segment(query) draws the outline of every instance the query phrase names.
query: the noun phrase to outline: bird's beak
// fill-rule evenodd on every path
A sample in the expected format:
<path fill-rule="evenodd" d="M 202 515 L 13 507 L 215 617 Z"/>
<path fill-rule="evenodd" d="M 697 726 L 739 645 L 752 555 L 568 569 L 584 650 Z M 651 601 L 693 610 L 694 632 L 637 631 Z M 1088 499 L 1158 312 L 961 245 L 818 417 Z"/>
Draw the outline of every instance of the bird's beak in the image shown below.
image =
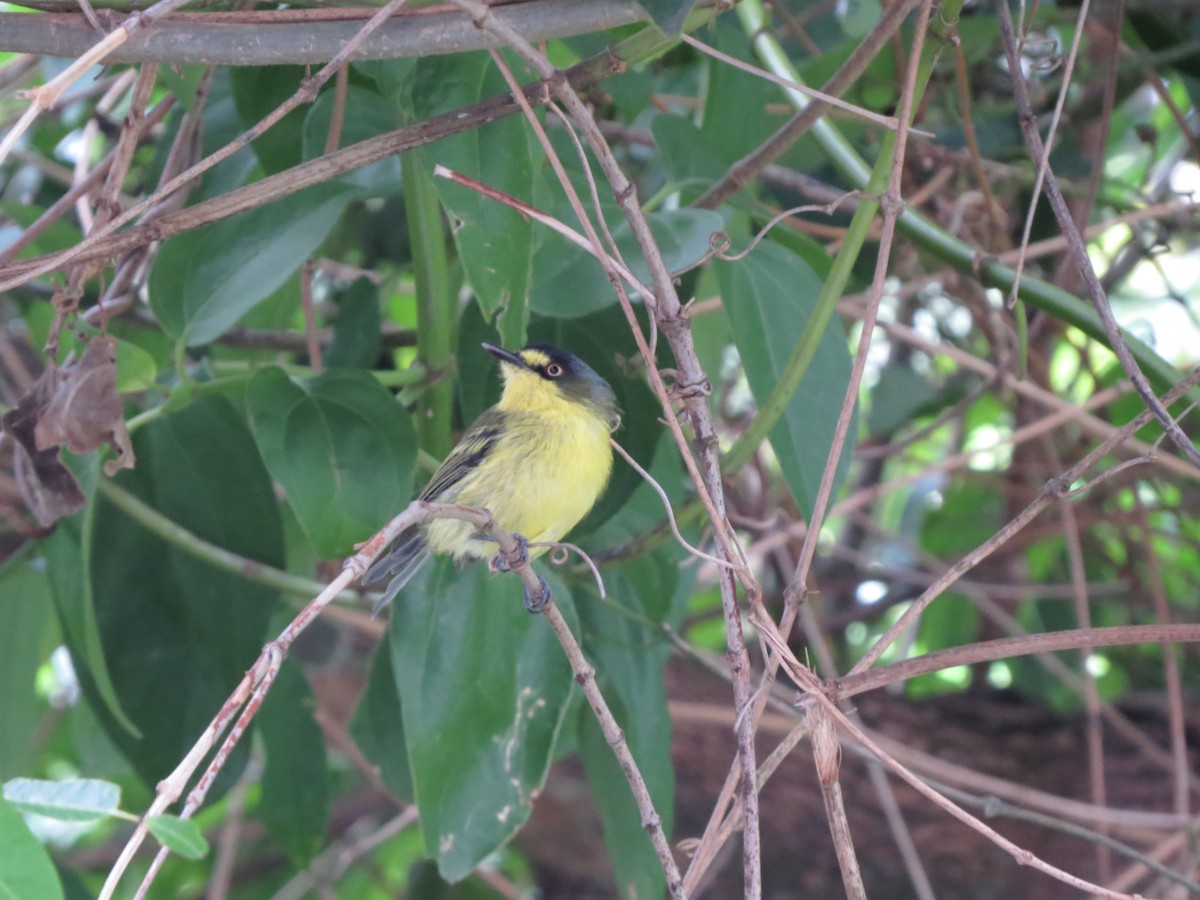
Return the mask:
<path fill-rule="evenodd" d="M 517 354 L 487 342 L 483 342 L 482 347 L 503 362 L 506 362 L 520 369 L 529 369 L 528 364 Z"/>

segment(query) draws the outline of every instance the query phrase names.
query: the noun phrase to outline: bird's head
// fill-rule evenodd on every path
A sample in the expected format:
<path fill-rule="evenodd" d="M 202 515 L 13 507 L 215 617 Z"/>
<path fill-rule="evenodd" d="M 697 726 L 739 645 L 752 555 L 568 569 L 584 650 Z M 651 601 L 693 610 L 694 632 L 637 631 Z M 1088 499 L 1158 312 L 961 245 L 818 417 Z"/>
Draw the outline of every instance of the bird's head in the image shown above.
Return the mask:
<path fill-rule="evenodd" d="M 547 344 L 531 344 L 515 352 L 484 342 L 483 347 L 500 360 L 504 386 L 499 408 L 506 411 L 544 412 L 565 411 L 572 405 L 580 406 L 608 423 L 614 430 L 620 421 L 620 411 L 613 391 L 609 384 L 589 366 L 572 353 Z"/>

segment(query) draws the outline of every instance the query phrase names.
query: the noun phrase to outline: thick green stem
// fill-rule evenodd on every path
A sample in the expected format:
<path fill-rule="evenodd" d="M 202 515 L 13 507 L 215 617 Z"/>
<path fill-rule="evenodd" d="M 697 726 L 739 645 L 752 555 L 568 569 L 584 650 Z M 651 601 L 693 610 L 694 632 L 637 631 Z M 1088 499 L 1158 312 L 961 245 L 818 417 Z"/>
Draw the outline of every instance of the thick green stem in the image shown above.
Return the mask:
<path fill-rule="evenodd" d="M 326 588 L 324 584 L 283 571 L 239 555 L 206 541 L 168 518 L 106 477 L 97 481 L 97 489 L 108 501 L 159 538 L 217 569 L 267 587 L 298 596 L 314 596 Z M 339 595 L 339 599 L 355 601 L 362 599 L 356 593 L 346 590 Z"/>
<path fill-rule="evenodd" d="M 455 298 L 451 286 L 440 203 L 430 174 L 422 168 L 415 154 L 405 154 L 401 157 L 405 204 L 412 249 L 418 324 L 417 336 L 419 356 L 429 371 L 440 376 L 421 396 L 417 423 L 423 449 L 442 459 L 450 452 L 454 388 L 453 380 L 448 377 L 454 363 Z"/>

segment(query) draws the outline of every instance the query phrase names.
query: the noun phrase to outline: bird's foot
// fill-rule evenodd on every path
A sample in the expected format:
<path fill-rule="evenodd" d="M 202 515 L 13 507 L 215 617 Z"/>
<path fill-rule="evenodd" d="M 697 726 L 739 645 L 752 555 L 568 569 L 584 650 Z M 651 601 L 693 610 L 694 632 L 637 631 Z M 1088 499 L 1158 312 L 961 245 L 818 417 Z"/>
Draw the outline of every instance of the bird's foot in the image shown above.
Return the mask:
<path fill-rule="evenodd" d="M 546 581 L 543 577 L 539 576 L 539 589 L 536 597 L 531 595 L 528 587 L 524 587 L 524 606 L 527 612 L 533 614 L 537 614 L 542 612 L 552 599 L 551 591 Z"/>
<path fill-rule="evenodd" d="M 495 555 L 490 562 L 489 567 L 492 572 L 501 573 L 509 572 L 525 564 L 528 560 L 528 539 L 517 532 L 512 535 L 517 544 L 516 552 L 509 558 L 503 551 Z"/>
<path fill-rule="evenodd" d="M 512 536 L 518 546 L 513 554 L 498 553 L 489 561 L 489 570 L 498 573 L 506 573 L 524 566 L 529 560 L 527 537 L 515 532 Z M 551 590 L 543 577 L 538 576 L 539 588 L 535 595 L 531 593 L 528 587 L 524 587 L 524 605 L 526 610 L 532 614 L 541 613 L 552 599 Z"/>

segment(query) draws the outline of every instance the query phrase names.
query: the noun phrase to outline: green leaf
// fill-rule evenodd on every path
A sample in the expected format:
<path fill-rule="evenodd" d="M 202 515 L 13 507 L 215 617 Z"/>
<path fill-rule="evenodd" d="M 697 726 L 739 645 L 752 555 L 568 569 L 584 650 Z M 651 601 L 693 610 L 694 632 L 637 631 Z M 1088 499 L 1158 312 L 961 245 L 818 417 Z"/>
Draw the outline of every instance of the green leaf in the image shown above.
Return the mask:
<path fill-rule="evenodd" d="M 556 234 L 550 233 L 538 248 L 534 258 L 534 288 L 531 295 L 531 307 L 541 315 L 575 317 L 595 312 L 617 303 L 617 298 L 599 263 L 590 254 Z M 670 271 L 674 272 L 688 268 L 704 258 L 709 251 L 711 236 L 724 228 L 720 213 L 708 210 L 680 209 L 647 215 L 651 229 Z M 628 223 L 623 221 L 611 230 L 617 247 L 636 278 L 649 287 L 648 269 Z"/>
<path fill-rule="evenodd" d="M 943 595 L 921 615 L 919 633 L 919 640 L 923 652 L 928 652 L 962 646 L 979 639 L 980 615 L 971 599 L 965 595 L 950 591 Z"/>
<path fill-rule="evenodd" d="M 149 785 L 167 775 L 190 748 L 260 652 L 277 593 L 208 565 L 183 549 L 164 542 L 107 501 L 101 501 L 91 530 L 89 568 L 99 633 L 117 695 L 143 735 L 139 741 L 120 728 L 98 700 L 91 660 L 71 650 L 83 690 L 108 735 Z M 139 466 L 116 477 L 118 485 L 197 536 L 258 563 L 283 567 L 282 527 L 271 483 L 245 425 L 225 399 L 203 396 L 181 411 L 159 419 L 134 433 Z M 225 770 L 235 776 L 244 762 L 249 742 L 244 738 Z"/>
<path fill-rule="evenodd" d="M 199 64 L 177 64 L 161 67 L 157 75 L 158 81 L 177 98 L 180 105 L 189 113 L 194 111 L 197 100 L 197 91 L 210 68 Z"/>
<path fill-rule="evenodd" d="M 85 822 L 97 821 L 116 812 L 120 805 L 120 787 L 113 783 L 95 779 L 80 778 L 52 781 L 24 778 L 18 778 L 4 783 L 3 798 L 24 813 L 35 814 L 64 821 Z"/>
<path fill-rule="evenodd" d="M 763 113 L 767 106 L 780 100 L 779 88 L 757 75 L 737 68 L 722 61 L 708 59 L 707 91 L 700 139 L 707 151 L 727 163 L 733 163 L 761 145 L 776 129 L 780 123 L 775 117 Z M 710 29 L 711 43 L 718 49 L 751 65 L 762 66 L 754 55 L 744 32 L 733 19 L 726 17 L 716 21 Z"/>
<path fill-rule="evenodd" d="M 395 104 L 376 91 L 358 84 L 351 84 L 346 92 L 338 147 L 344 147 L 394 130 L 398 125 Z M 399 156 L 393 155 L 372 164 L 358 168 L 337 177 L 338 182 L 354 186 L 365 194 L 374 197 L 398 196 L 403 191 Z M 314 102 L 305 119 L 303 130 L 303 159 L 310 160 L 324 155 L 332 120 L 336 97 L 333 91 L 325 91 Z"/>
<path fill-rule="evenodd" d="M 133 386 L 146 378 L 148 371 L 145 361 L 139 359 L 139 354 L 131 354 L 125 364 L 126 368 L 122 369 L 122 347 L 126 345 L 135 347 L 147 354 L 155 373 L 153 377 L 156 383 L 158 372 L 171 369 L 173 365 L 173 342 L 159 329 L 150 330 L 127 319 L 113 319 L 108 322 L 108 334 L 118 339 L 118 389 L 140 390 Z"/>
<path fill-rule="evenodd" d="M 204 345 L 221 335 L 257 304 L 272 294 L 325 239 L 353 194 L 353 189 L 340 184 L 322 184 L 283 198 L 265 206 L 166 240 L 157 256 L 150 278 L 151 306 L 160 325 L 168 334 L 190 346 Z"/>
<path fill-rule="evenodd" d="M 209 853 L 209 846 L 198 825 L 195 821 L 168 814 L 163 814 L 147 819 L 147 828 L 160 842 L 163 846 L 187 859 L 196 860 L 204 858 Z"/>
<path fill-rule="evenodd" d="M 372 368 L 382 352 L 381 323 L 378 290 L 372 281 L 364 277 L 358 279 L 345 291 L 336 298 L 336 314 L 333 320 L 333 340 L 323 357 L 326 368 Z"/>
<path fill-rule="evenodd" d="M 472 422 L 487 408 L 500 398 L 500 376 L 495 358 L 481 348 L 481 342 L 503 344 L 496 329 L 485 321 L 477 304 L 469 304 L 464 308 L 458 327 L 458 348 L 456 361 L 458 404 L 464 426 Z"/>
<path fill-rule="evenodd" d="M 601 547 L 613 547 L 655 531 L 666 531 L 665 513 L 663 500 L 650 484 L 638 477 L 639 483 L 630 497 L 621 505 L 619 513 L 598 526 L 595 532 L 589 535 L 589 543 Z M 665 428 L 654 429 L 658 443 L 665 450 L 655 453 L 648 471 L 668 497 L 673 509 L 679 509 L 694 496 L 694 487 L 679 455 L 674 448 L 674 440 Z M 693 544 L 702 541 L 698 524 L 690 529 L 685 525 L 681 526 L 684 536 Z M 674 538 L 665 533 L 659 533 L 665 546 L 675 546 Z"/>
<path fill-rule="evenodd" d="M 940 488 L 941 500 L 940 504 L 930 506 L 925 513 L 920 534 L 921 545 L 924 550 L 940 558 L 949 559 L 955 558 L 978 546 L 991 537 L 1005 519 L 1004 497 L 990 485 L 965 481 L 955 481 Z M 922 506 L 926 500 L 921 497 Z"/>
<path fill-rule="evenodd" d="M 728 165 L 709 152 L 699 128 L 692 120 L 678 115 L 661 114 L 652 119 L 651 126 L 658 158 L 672 184 L 678 188 L 693 186 L 697 188 L 706 187 L 724 176 L 728 170 Z"/>
<path fill-rule="evenodd" d="M 350 732 L 365 757 L 379 768 L 380 776 L 385 786 L 398 798 L 411 801 L 414 795 L 412 779 L 407 753 L 401 708 L 388 645 L 383 643 L 374 655 L 366 687 L 361 696 L 350 724 Z"/>
<path fill-rule="evenodd" d="M 42 549 L 61 631 L 72 660 L 90 702 L 104 709 L 110 724 L 123 730 L 133 737 L 140 737 L 140 731 L 123 708 L 105 656 L 95 605 L 92 580 L 87 578 L 97 504 L 92 502 L 78 515 L 59 520 L 53 534 L 43 542 Z M 92 496 L 99 471 L 98 453 L 67 458 L 86 493 Z"/>
<path fill-rule="evenodd" d="M 516 211 L 476 191 L 440 178 L 432 179 L 451 220 L 451 228 L 467 278 L 487 319 L 495 323 L 505 346 L 522 346 L 529 315 L 529 296 L 532 275 L 533 229 L 530 220 Z M 527 202 L 533 197 L 535 165 L 526 126 L 520 116 L 512 116 L 440 140 L 431 146 L 414 150 L 429 173 L 437 163 Z M 509 90 L 486 53 L 421 58 L 410 82 L 405 111 L 412 121 L 422 120 L 437 112 L 472 104 L 483 98 Z"/>
<path fill-rule="evenodd" d="M 871 405 L 868 417 L 868 430 L 873 437 L 889 435 L 907 423 L 933 400 L 935 395 L 926 379 L 906 364 L 888 364 L 881 370 L 878 381 L 871 394 Z"/>
<path fill-rule="evenodd" d="M 970 597 L 950 591 L 944 594 L 921 615 L 917 652 L 923 653 L 962 646 L 979 640 L 980 616 Z M 965 667 L 958 666 L 946 671 L 931 672 L 909 679 L 904 686 L 905 697 L 916 699 L 935 695 L 960 692 L 970 676 L 961 670 Z"/>
<path fill-rule="evenodd" d="M 22 558 L 13 558 L 0 571 L 0 697 L 4 698 L 3 726 L 0 730 L 0 780 L 30 770 L 34 729 L 48 706 L 35 692 L 36 671 L 48 652 L 48 634 L 52 629 L 53 608 L 48 578 L 43 566 Z"/>
<path fill-rule="evenodd" d="M 63 890 L 53 863 L 45 849 L 30 831 L 19 812 L 10 804 L 0 799 L 0 896 L 17 900 L 62 900 Z"/>
<path fill-rule="evenodd" d="M 396 101 L 402 92 L 406 90 L 412 78 L 412 73 L 418 62 L 415 57 L 372 60 L 361 60 L 351 63 L 351 71 L 360 73 L 374 82 L 379 93 L 390 100 Z"/>
<path fill-rule="evenodd" d="M 181 90 L 191 90 L 192 94 L 188 101 L 181 101 L 182 106 L 199 104 L 202 117 L 201 154 L 208 156 L 244 134 L 246 129 L 239 120 L 234 100 L 231 71 L 234 67 L 218 67 L 200 66 L 191 74 L 201 76 L 195 84 L 207 83 L 207 92 L 197 97 L 193 89 L 181 84 Z M 252 147 L 245 146 L 207 171 L 188 197 L 193 203 L 219 196 L 245 184 L 253 176 L 257 177 L 262 170 Z M 147 181 L 157 183 L 162 177 L 168 163 L 176 154 L 171 152 L 181 138 L 178 131 L 185 120 L 182 108 L 171 112 L 166 121 L 161 140 L 156 142 L 154 156 L 145 174 Z"/>
<path fill-rule="evenodd" d="M 249 130 L 281 104 L 292 97 L 310 72 L 306 66 L 235 66 L 228 69 L 233 99 L 241 129 Z M 302 162 L 301 152 L 304 123 L 309 110 L 302 105 L 290 111 L 278 122 L 251 142 L 254 152 L 266 173 L 276 173 Z"/>
<path fill-rule="evenodd" d="M 124 340 L 119 340 L 116 345 L 116 367 L 117 389 L 119 393 L 125 393 L 146 390 L 154 386 L 157 378 L 157 367 L 153 356 L 147 351 L 135 344 Z"/>
<path fill-rule="evenodd" d="M 597 670 L 597 684 L 612 709 L 649 790 L 666 835 L 671 834 L 674 792 L 674 771 L 670 757 L 671 727 L 662 673 L 670 647 L 646 621 L 658 624 L 666 620 L 677 626 L 685 607 L 687 590 L 679 590 L 678 552 L 671 548 L 618 567 L 606 566 L 603 575 L 611 599 L 603 603 L 590 583 L 576 586 L 586 656 Z M 626 777 L 590 709 L 581 704 L 579 740 L 582 760 L 603 825 L 605 840 L 621 897 L 660 897 L 666 881 L 642 821 Z M 615 607 L 625 606 L 631 615 L 622 615 Z"/>
<path fill-rule="evenodd" d="M 48 253 L 61 251 L 78 243 L 82 237 L 77 226 L 66 218 L 58 218 L 39 236 L 17 254 L 15 258 L 22 258 L 41 253 Z M 22 201 L 6 199 L 0 202 L 0 214 L 16 226 L 16 229 L 0 231 L 0 250 L 4 250 L 44 212 L 38 204 Z"/>
<path fill-rule="evenodd" d="M 283 485 L 296 516 L 313 546 L 323 556 L 347 555 L 355 543 L 369 537 L 383 522 L 398 512 L 411 496 L 417 440 L 409 416 L 393 396 L 365 371 L 337 369 L 296 383 L 279 369 L 272 367 L 257 372 L 251 380 L 245 396 L 255 440 L 271 474 Z"/>
<path fill-rule="evenodd" d="M 573 684 L 570 669 L 546 621 L 523 611 L 520 582 L 512 576 L 495 576 L 479 563 L 457 572 L 450 560 L 438 559 L 402 591 L 394 607 L 390 633 L 392 662 L 401 705 L 415 792 L 425 841 L 446 880 L 463 879 L 487 856 L 512 837 L 529 816 L 532 800 L 545 777 Z M 552 575 L 548 580 L 564 614 L 571 610 L 567 591 Z"/>
<path fill-rule="evenodd" d="M 813 312 L 822 284 L 806 261 L 772 242 L 764 242 L 745 258 L 735 263 L 718 262 L 715 269 L 720 283 L 724 305 L 752 393 L 760 405 L 770 395 Z M 852 364 L 842 323 L 835 317 L 831 319 L 804 376 L 771 434 L 770 440 L 787 483 L 805 515 L 811 513 L 849 379 Z M 853 455 L 856 427 L 852 420 L 839 464 L 834 487 L 834 496 Z"/>
<path fill-rule="evenodd" d="M 273 837 L 283 846 L 297 867 L 304 867 L 311 861 L 324 842 L 329 819 L 329 802 L 324 733 L 312 715 L 316 704 L 307 680 L 295 663 L 285 661 L 257 717 L 261 729 L 267 757 L 261 783 L 260 817 Z"/>

